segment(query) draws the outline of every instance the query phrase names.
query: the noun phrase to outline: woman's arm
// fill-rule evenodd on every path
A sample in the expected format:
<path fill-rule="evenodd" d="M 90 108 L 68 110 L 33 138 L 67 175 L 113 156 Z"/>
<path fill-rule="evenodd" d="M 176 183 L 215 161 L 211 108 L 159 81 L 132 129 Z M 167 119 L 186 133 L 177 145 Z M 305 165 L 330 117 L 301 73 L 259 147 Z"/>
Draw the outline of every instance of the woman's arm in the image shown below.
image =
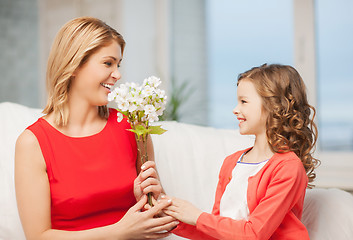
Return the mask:
<path fill-rule="evenodd" d="M 162 201 L 154 207 L 144 212 L 140 211 L 146 203 L 146 197 L 142 197 L 140 201 L 132 207 L 119 222 L 108 226 L 80 231 L 68 231 L 51 229 L 50 188 L 46 170 L 46 166 L 38 141 L 32 132 L 25 130 L 18 139 L 16 144 L 15 159 L 15 179 L 16 193 L 18 208 L 23 228 L 27 239 L 48 239 L 53 240 L 58 239 L 62 240 L 77 239 L 144 239 L 155 239 L 167 236 L 170 233 L 160 233 L 160 231 L 169 230 L 177 224 L 172 217 L 154 218 L 154 215 L 162 209 L 170 204 L 168 201 Z"/>

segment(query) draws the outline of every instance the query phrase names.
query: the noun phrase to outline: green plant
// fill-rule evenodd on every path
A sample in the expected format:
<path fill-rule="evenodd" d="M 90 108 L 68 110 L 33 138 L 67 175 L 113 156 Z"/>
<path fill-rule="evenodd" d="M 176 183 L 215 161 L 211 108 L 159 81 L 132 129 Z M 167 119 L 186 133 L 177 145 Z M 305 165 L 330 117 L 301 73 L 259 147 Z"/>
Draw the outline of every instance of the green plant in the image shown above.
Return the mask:
<path fill-rule="evenodd" d="M 171 80 L 171 87 L 169 93 L 169 100 L 168 98 L 166 109 L 164 113 L 160 118 L 164 121 L 179 121 L 181 117 L 180 108 L 190 97 L 191 96 L 194 89 L 190 87 L 190 82 L 185 80 L 182 84 L 178 85 L 177 86 L 176 81 L 173 77 Z"/>

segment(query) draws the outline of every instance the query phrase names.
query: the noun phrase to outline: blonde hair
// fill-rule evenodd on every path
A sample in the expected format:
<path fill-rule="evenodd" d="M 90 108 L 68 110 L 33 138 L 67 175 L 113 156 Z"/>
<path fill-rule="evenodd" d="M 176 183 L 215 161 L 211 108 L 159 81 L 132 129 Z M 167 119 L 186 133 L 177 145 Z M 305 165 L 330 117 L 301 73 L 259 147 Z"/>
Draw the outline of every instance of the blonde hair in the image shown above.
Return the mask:
<path fill-rule="evenodd" d="M 56 125 L 63 126 L 67 124 L 69 115 L 67 106 L 68 98 L 72 77 L 75 71 L 85 63 L 89 58 L 93 54 L 102 47 L 109 45 L 112 41 L 116 41 L 120 45 L 122 55 L 125 47 L 125 42 L 122 36 L 115 30 L 100 20 L 92 17 L 79 17 L 67 22 L 59 31 L 56 36 L 51 49 L 48 60 L 46 78 L 48 97 L 47 105 L 43 111 L 44 114 L 53 113 Z M 103 118 L 108 118 L 108 111 L 107 106 L 98 106 L 98 114 Z"/>
<path fill-rule="evenodd" d="M 316 176 L 314 170 L 320 162 L 312 156 L 317 139 L 318 131 L 314 119 L 316 113 L 315 108 L 308 103 L 305 85 L 300 75 L 293 67 L 284 65 L 274 64 L 270 65 L 264 64 L 239 75 L 238 82 L 245 78 L 251 81 L 254 85 L 258 93 L 262 97 L 263 107 L 268 113 L 266 124 L 266 132 L 269 145 L 274 152 L 284 152 L 293 151 L 301 160 L 309 179 L 309 183 L 313 182 Z M 307 186 L 311 187 L 314 186 L 310 184 Z"/>

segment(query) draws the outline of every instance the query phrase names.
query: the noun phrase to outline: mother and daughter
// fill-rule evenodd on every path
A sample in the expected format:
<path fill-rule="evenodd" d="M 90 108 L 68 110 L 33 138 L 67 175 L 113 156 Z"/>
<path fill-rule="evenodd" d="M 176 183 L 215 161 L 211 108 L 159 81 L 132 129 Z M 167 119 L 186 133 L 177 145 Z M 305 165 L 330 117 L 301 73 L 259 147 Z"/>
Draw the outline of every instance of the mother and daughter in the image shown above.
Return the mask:
<path fill-rule="evenodd" d="M 221 169 L 212 214 L 203 212 L 186 201 L 164 195 L 153 160 L 153 143 L 148 139 L 148 152 L 151 160 L 142 165 L 138 161 L 137 143 L 132 133 L 125 130 L 131 126 L 125 121 L 118 123 L 116 111 L 107 108 L 107 96 L 111 88 L 121 77 L 119 70 L 125 45 L 123 37 L 115 30 L 97 18 L 82 17 L 71 20 L 63 26 L 56 36 L 49 57 L 46 76 L 48 95 L 48 101 L 41 117 L 21 134 L 16 142 L 15 165 L 15 181 L 17 202 L 22 225 L 27 239 L 160 239 L 172 233 L 192 239 L 309 239 L 308 233 L 301 221 L 305 189 L 315 178 L 314 169 L 318 162 L 312 155 L 318 134 L 313 119 L 316 110 L 308 104 L 303 81 L 294 67 L 279 65 L 261 65 L 238 76 L 238 106 L 233 110 L 240 123 L 239 128 L 241 134 L 255 135 L 256 139 L 253 147 L 235 153 L 226 158 Z M 152 208 L 146 205 L 148 191 L 157 200 Z"/>

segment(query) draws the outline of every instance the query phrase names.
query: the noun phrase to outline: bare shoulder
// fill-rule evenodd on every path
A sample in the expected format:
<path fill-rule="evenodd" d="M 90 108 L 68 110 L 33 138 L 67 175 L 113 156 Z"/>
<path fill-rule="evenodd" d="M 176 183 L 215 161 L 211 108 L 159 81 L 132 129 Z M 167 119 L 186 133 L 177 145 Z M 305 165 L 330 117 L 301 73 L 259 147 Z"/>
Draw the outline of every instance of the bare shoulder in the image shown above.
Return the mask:
<path fill-rule="evenodd" d="M 36 137 L 30 130 L 26 129 L 25 131 L 21 133 L 16 142 L 15 153 L 15 161 L 16 163 L 21 162 L 26 162 L 31 161 L 32 164 L 37 163 L 41 165 L 44 163 L 42 154 L 39 143 Z"/>
<path fill-rule="evenodd" d="M 39 145 L 38 141 L 36 137 L 30 130 L 26 129 L 25 131 L 21 133 L 16 142 L 16 151 L 27 150 L 31 149 L 34 150 L 34 149 L 39 147 Z"/>

